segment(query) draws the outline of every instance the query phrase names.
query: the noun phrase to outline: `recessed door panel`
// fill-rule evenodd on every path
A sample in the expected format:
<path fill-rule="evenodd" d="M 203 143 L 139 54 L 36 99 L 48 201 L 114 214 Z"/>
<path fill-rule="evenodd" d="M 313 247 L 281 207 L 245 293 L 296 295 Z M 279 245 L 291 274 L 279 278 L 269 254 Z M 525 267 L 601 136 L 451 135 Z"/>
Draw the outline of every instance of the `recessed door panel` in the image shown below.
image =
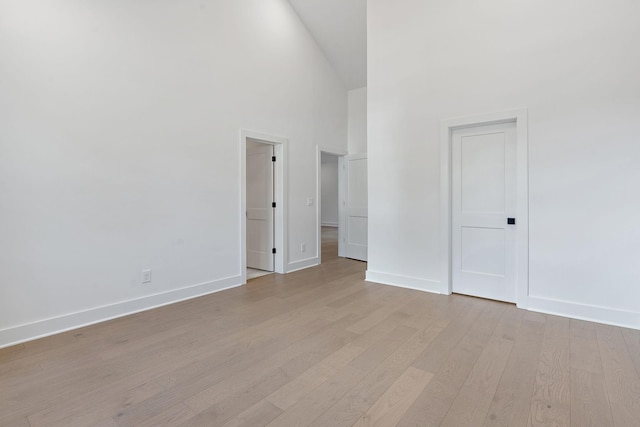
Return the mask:
<path fill-rule="evenodd" d="M 348 221 L 348 240 L 350 244 L 354 245 L 367 246 L 367 218 L 359 217 L 355 217 L 351 216 Z"/>
<path fill-rule="evenodd" d="M 501 132 L 482 135 L 461 137 L 460 145 L 462 208 L 463 212 L 504 212 L 505 206 L 505 134 Z"/>
<path fill-rule="evenodd" d="M 505 234 L 504 229 L 496 228 L 461 227 L 461 263 L 460 267 L 462 272 L 497 276 L 504 277 L 505 271 Z"/>

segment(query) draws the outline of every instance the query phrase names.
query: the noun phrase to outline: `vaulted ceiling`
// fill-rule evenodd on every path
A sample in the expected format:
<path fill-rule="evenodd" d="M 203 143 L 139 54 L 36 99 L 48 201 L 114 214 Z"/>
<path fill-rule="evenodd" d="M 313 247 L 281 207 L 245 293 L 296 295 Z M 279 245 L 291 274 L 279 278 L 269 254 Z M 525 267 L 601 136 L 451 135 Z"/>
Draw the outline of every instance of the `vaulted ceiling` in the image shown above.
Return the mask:
<path fill-rule="evenodd" d="M 349 90 L 366 86 L 366 0 L 288 0 L 291 4 L 343 81 L 345 86 Z"/>

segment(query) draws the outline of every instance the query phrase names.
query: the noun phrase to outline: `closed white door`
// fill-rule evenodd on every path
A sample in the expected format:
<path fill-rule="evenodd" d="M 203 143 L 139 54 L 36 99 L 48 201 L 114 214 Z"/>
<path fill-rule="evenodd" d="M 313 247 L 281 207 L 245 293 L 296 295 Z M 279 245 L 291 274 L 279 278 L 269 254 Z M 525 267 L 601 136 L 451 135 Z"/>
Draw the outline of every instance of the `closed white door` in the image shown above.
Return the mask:
<path fill-rule="evenodd" d="M 367 154 L 362 154 L 344 156 L 340 158 L 344 179 L 342 196 L 343 218 L 344 225 L 340 225 L 342 237 L 339 242 L 339 255 L 367 262 L 368 229 L 368 203 L 367 180 Z"/>
<path fill-rule="evenodd" d="M 246 196 L 247 216 L 246 227 L 247 267 L 269 271 L 274 271 L 274 209 L 273 205 L 274 199 L 274 167 L 272 159 L 274 152 L 274 147 L 269 144 L 259 143 L 247 140 L 246 179 Z"/>
<path fill-rule="evenodd" d="M 515 123 L 500 124 L 468 128 L 452 131 L 452 286 L 453 292 L 510 302 L 516 302 L 516 235 L 517 219 L 515 214 L 517 209 L 517 147 Z"/>

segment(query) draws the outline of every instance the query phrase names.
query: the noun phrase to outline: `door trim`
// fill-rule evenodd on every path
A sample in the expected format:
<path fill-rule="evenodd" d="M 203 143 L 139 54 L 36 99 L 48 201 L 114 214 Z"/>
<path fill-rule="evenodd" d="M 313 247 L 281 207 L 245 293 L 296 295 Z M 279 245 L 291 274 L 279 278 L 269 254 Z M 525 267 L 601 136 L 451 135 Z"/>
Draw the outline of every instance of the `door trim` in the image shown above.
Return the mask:
<path fill-rule="evenodd" d="M 275 272 L 281 274 L 287 274 L 288 250 L 287 240 L 288 230 L 287 224 L 288 188 L 287 182 L 288 178 L 288 138 L 277 136 L 241 129 L 240 134 L 240 180 L 241 184 L 240 213 L 241 217 L 240 226 L 240 252 L 242 285 L 247 283 L 246 271 L 247 265 L 246 242 L 246 146 L 247 138 L 263 143 L 273 145 L 275 149 L 276 161 L 274 181 L 274 196 L 276 204 L 274 216 L 274 241 L 276 249 L 274 268 Z"/>
<path fill-rule="evenodd" d="M 441 268 L 441 280 L 443 289 L 448 294 L 452 294 L 452 244 L 451 240 L 452 230 L 452 132 L 457 129 L 510 122 L 516 122 L 517 150 L 517 217 L 518 221 L 516 259 L 517 264 L 516 281 L 516 305 L 521 308 L 526 308 L 529 290 L 529 260 L 528 251 L 529 247 L 528 194 L 528 112 L 526 108 L 508 111 L 484 114 L 441 120 L 440 128 L 441 204 L 440 246 L 442 255 Z"/>
<path fill-rule="evenodd" d="M 322 190 L 321 186 L 322 178 L 322 153 L 325 153 L 337 156 L 340 164 L 341 160 L 348 154 L 346 150 L 342 150 L 316 145 L 316 198 L 316 227 L 317 233 L 316 237 L 317 245 L 316 251 L 319 265 L 322 261 L 321 255 L 322 251 L 322 238 L 321 234 L 322 224 L 321 216 L 322 212 L 321 202 L 322 198 Z M 343 214 L 344 208 L 342 204 L 343 197 L 342 190 L 343 175 L 341 167 L 339 165 L 338 178 L 338 186 L 339 190 L 338 199 L 338 203 L 339 211 L 338 216 L 339 248 L 341 245 L 342 239 L 342 235 L 344 228 Z"/>

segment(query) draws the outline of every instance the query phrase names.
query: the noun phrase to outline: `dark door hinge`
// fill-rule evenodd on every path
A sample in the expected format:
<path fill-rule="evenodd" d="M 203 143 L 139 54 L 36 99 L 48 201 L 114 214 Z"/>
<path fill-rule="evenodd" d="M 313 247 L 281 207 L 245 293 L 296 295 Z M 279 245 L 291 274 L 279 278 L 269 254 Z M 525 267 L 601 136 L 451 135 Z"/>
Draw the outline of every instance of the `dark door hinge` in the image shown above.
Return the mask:
<path fill-rule="evenodd" d="M 272 254 L 276 254 L 276 248 L 272 248 Z"/>

